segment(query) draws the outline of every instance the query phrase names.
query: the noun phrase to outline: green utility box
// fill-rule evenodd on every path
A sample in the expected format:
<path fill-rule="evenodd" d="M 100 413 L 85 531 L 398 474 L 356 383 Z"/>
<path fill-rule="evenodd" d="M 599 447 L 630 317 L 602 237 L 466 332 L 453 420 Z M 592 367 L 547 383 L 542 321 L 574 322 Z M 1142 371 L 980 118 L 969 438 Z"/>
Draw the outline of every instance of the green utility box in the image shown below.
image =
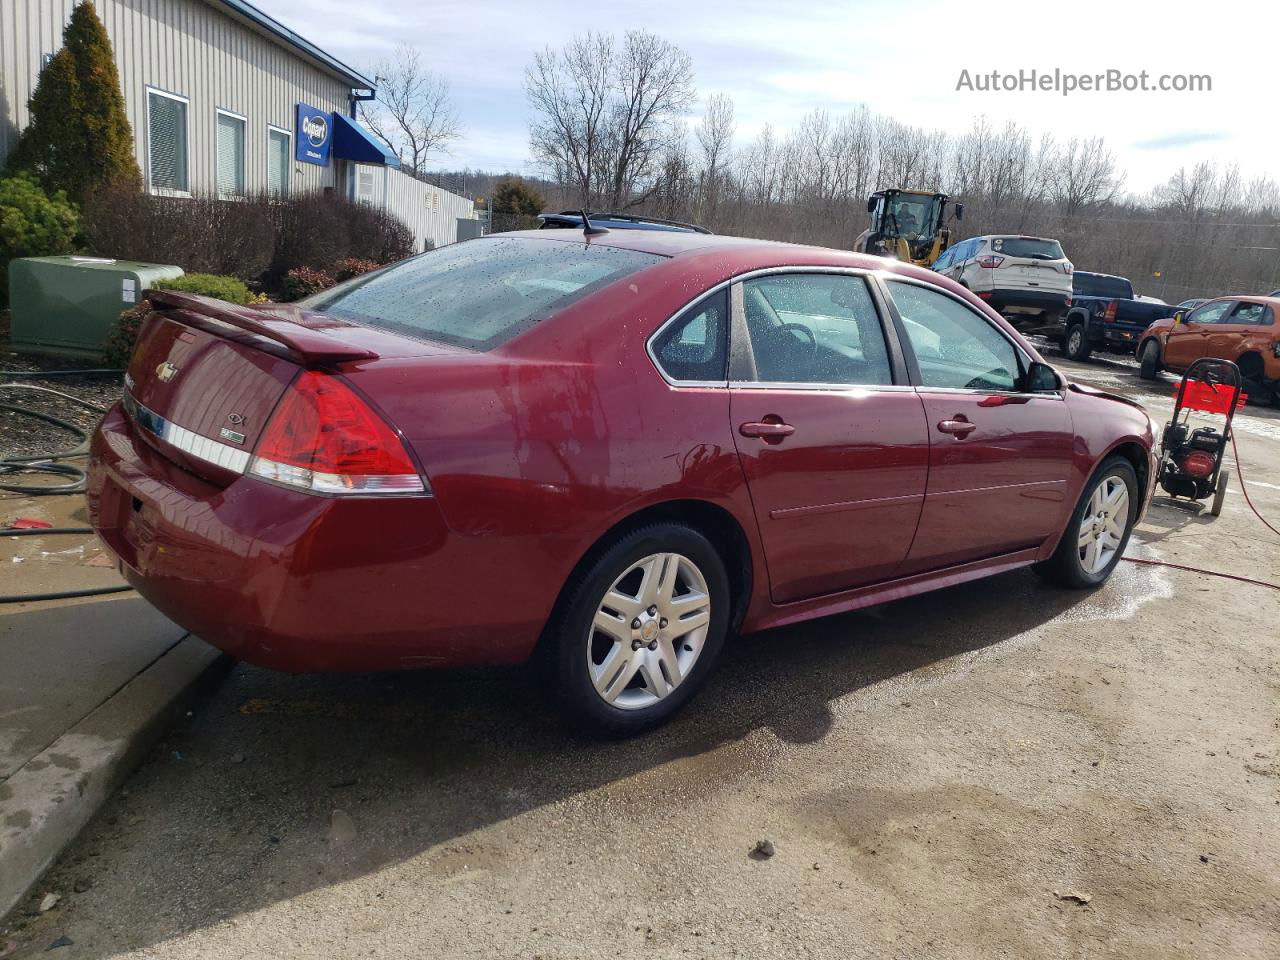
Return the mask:
<path fill-rule="evenodd" d="M 120 312 L 139 303 L 142 291 L 158 281 L 182 276 L 184 271 L 176 266 L 77 256 L 58 256 L 14 259 L 8 264 L 12 348 L 21 351 L 81 357 L 100 357 Z"/>

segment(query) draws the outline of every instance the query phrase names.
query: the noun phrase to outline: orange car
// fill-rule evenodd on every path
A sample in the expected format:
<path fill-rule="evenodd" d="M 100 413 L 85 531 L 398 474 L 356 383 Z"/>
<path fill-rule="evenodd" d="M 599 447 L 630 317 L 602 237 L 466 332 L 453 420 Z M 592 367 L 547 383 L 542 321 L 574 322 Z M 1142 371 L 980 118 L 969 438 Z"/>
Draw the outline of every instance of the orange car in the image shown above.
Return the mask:
<path fill-rule="evenodd" d="M 1161 369 L 1180 374 L 1196 359 L 1207 357 L 1231 360 L 1239 366 L 1244 382 L 1244 390 L 1252 400 L 1280 402 L 1280 328 L 1275 317 L 1280 310 L 1280 297 L 1227 297 L 1208 301 L 1189 311 L 1179 311 L 1174 316 L 1154 321 L 1141 335 L 1137 349 L 1142 378 L 1153 379 Z"/>

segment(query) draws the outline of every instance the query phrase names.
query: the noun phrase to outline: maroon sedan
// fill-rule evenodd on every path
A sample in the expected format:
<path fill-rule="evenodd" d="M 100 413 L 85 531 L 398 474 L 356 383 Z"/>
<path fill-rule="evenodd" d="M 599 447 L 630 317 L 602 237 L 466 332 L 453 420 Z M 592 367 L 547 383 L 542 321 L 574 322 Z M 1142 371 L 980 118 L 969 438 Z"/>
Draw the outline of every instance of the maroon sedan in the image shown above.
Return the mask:
<path fill-rule="evenodd" d="M 294 304 L 242 308 L 185 294 L 156 292 L 126 382 L 127 394 L 94 435 L 89 499 L 93 524 L 138 592 L 178 623 L 245 661 L 294 672 L 522 662 L 537 649 L 554 668 L 563 705 L 590 731 L 629 734 L 670 716 L 708 675 L 729 631 L 748 632 L 857 608 L 1025 566 L 1066 587 L 1096 586 L 1112 572 L 1151 491 L 1152 422 L 1134 403 L 1064 382 L 1011 327 L 967 291 L 933 272 L 834 250 L 696 234 L 562 231 L 503 234 L 433 251 Z"/>

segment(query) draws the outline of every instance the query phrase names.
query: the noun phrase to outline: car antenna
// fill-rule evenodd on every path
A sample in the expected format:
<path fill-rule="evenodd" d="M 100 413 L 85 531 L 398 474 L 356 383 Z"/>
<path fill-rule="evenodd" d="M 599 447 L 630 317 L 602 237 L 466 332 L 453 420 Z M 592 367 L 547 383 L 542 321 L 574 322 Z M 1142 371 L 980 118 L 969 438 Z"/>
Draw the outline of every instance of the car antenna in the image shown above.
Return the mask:
<path fill-rule="evenodd" d="M 610 232 L 607 228 L 593 226 L 590 221 L 585 207 L 580 213 L 583 223 L 583 228 L 584 236 L 588 236 L 604 234 Z"/>

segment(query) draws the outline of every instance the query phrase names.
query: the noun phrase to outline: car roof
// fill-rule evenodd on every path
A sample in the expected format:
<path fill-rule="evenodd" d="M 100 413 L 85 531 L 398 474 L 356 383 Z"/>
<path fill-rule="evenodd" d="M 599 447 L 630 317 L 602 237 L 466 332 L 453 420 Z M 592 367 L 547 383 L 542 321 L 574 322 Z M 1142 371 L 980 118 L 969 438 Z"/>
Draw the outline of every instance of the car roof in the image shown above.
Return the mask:
<path fill-rule="evenodd" d="M 931 270 L 880 257 L 827 247 L 725 235 L 646 230 L 623 230 L 585 236 L 581 231 L 564 229 L 514 231 L 493 236 L 580 243 L 630 250 L 674 258 L 721 251 L 755 255 L 751 259 L 766 259 L 774 266 L 828 266 L 878 270 L 889 269 L 937 283 L 939 277 Z"/>
<path fill-rule="evenodd" d="M 1026 235 L 995 234 L 997 235 L 982 235 L 976 239 L 988 240 L 989 239 L 1011 239 L 1032 240 L 1044 242 L 1058 242 L 1055 238 L 1051 238 Z"/>
<path fill-rule="evenodd" d="M 1129 283 L 1128 278 L 1117 275 L 1113 275 L 1091 271 L 1075 270 L 1073 276 L 1079 276 L 1083 275 L 1085 276 L 1098 277 L 1123 281 Z"/>
<path fill-rule="evenodd" d="M 611 229 L 647 230 L 677 232 L 710 233 L 706 229 L 692 224 L 614 213 L 592 213 L 588 215 L 593 225 L 599 225 Z M 553 223 L 567 229 L 582 228 L 582 213 L 572 211 L 564 211 L 557 213 L 546 212 L 539 215 L 544 224 Z"/>

